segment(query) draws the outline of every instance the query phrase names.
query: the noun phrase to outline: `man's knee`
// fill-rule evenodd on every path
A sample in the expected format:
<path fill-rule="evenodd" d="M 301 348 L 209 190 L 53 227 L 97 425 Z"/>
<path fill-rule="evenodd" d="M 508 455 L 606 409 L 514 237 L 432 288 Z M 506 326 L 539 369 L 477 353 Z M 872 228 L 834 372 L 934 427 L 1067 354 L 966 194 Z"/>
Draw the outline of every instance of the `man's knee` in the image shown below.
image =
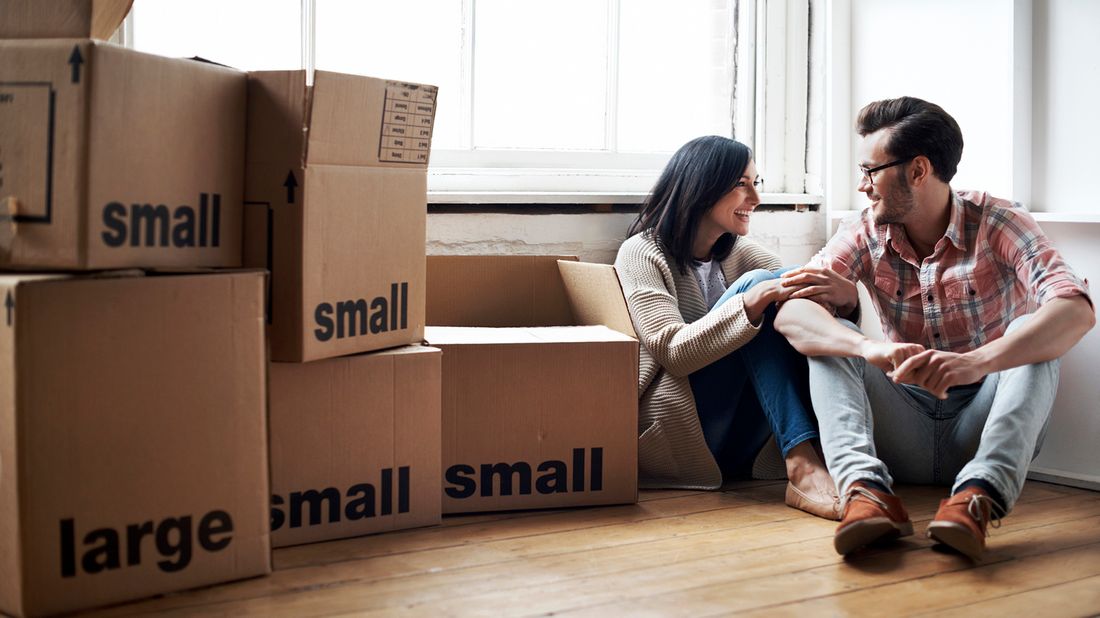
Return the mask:
<path fill-rule="evenodd" d="M 861 328 L 855 323 L 847 319 L 838 317 L 836 320 L 839 324 L 848 328 L 858 333 L 863 334 Z"/>
<path fill-rule="evenodd" d="M 1022 327 L 1027 321 L 1031 319 L 1032 314 L 1025 314 L 1018 317 L 1011 321 L 1006 329 L 1006 334 L 1010 333 Z"/>

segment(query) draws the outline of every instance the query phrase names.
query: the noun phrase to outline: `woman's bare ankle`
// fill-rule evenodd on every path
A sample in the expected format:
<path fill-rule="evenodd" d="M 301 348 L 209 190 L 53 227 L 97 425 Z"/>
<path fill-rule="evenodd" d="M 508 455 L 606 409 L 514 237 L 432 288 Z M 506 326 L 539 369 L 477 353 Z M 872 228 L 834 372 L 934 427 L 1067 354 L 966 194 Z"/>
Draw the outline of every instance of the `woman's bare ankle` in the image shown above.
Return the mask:
<path fill-rule="evenodd" d="M 813 447 L 812 441 L 808 440 L 793 447 L 789 450 L 785 460 L 788 478 L 795 486 L 802 487 L 814 486 L 827 479 L 830 484 L 831 480 L 825 465 Z"/>

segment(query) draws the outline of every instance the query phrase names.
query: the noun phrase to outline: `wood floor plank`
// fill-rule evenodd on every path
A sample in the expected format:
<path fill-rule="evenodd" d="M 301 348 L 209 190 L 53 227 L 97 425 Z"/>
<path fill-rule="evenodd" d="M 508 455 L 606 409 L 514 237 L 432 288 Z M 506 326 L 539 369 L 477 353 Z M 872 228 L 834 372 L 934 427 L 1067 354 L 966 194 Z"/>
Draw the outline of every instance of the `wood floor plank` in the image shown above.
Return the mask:
<path fill-rule="evenodd" d="M 1100 575 L 1013 593 L 945 609 L 941 608 L 931 613 L 944 618 L 1002 618 L 1007 615 L 1056 616 L 1088 616 L 1100 613 Z"/>
<path fill-rule="evenodd" d="M 602 572 L 585 573 L 581 566 L 589 556 L 574 556 L 573 578 L 549 584 L 540 581 L 538 598 L 525 603 L 532 612 L 557 612 L 598 602 L 614 604 L 642 595 L 651 595 L 664 591 L 724 583 L 733 579 L 777 576 L 841 562 L 831 547 L 832 524 L 820 534 L 811 535 L 807 526 L 801 526 L 792 533 L 784 530 L 770 530 L 765 526 L 750 530 L 751 538 L 739 539 L 731 535 L 719 539 L 709 535 L 692 544 L 655 553 L 655 560 L 643 561 L 644 556 L 636 556 L 635 564 L 617 564 L 604 555 Z M 429 613 L 449 613 L 466 604 L 498 610 L 507 606 L 522 588 L 516 591 L 504 590 L 460 600 L 455 598 L 419 608 Z M 1017 519 L 1016 528 L 1047 525 L 1057 519 L 1078 519 L 1085 515 L 1100 517 L 1100 501 L 1094 500 L 1086 507 L 1067 501 L 1066 510 L 1057 512 L 1047 510 Z M 930 542 L 917 539 L 897 545 L 893 551 L 902 552 L 930 546 Z M 414 589 L 406 599 L 425 598 Z M 609 606 L 600 608 L 596 613 L 610 610 Z M 405 605 L 416 607 L 414 600 Z M 477 582 L 466 581 L 467 587 Z M 557 599 L 568 598 L 565 604 Z"/>
<path fill-rule="evenodd" d="M 731 493 L 695 492 L 688 495 L 661 500 L 648 501 L 633 505 L 576 509 L 522 518 L 493 521 L 480 521 L 467 527 L 429 528 L 362 537 L 324 544 L 312 544 L 286 548 L 275 553 L 275 567 L 279 569 L 326 564 L 398 553 L 437 549 L 532 536 L 660 519 L 729 508 L 759 505 L 758 499 Z"/>
<path fill-rule="evenodd" d="M 773 503 L 759 520 L 767 523 L 749 528 L 712 531 L 700 529 L 693 534 L 701 539 L 693 545 L 685 545 L 684 540 L 694 528 L 688 526 L 683 534 L 656 542 L 632 543 L 585 551 L 576 549 L 541 557 L 517 556 L 519 560 L 504 569 L 490 564 L 482 568 L 444 569 L 435 573 L 381 580 L 359 579 L 351 572 L 330 573 L 342 588 L 339 602 L 326 606 L 332 610 L 360 610 L 372 607 L 388 608 L 382 613 L 391 613 L 395 606 L 414 606 L 419 601 L 450 601 L 456 597 L 494 590 L 502 585 L 545 590 L 552 596 L 569 592 L 574 584 L 562 580 L 597 577 L 609 570 L 627 570 L 647 565 L 656 565 L 654 578 L 659 581 L 663 563 L 684 559 L 696 559 L 702 555 L 728 553 L 732 547 L 739 551 L 788 544 L 797 539 L 813 539 L 813 551 L 807 553 L 818 562 L 807 563 L 805 567 L 837 561 L 829 543 L 834 524 L 804 515 Z M 315 588 L 307 581 L 297 588 L 280 593 L 284 610 L 305 611 L 331 596 L 331 588 Z M 783 570 L 794 568 L 789 562 L 808 552 L 796 548 L 780 555 L 757 552 L 758 563 Z M 271 611 L 268 600 L 261 600 L 218 606 L 236 613 L 253 611 L 264 613 Z M 601 583 L 594 588 L 594 593 L 612 591 L 629 594 L 637 575 L 627 575 L 620 581 L 610 581 L 605 588 Z M 425 607 L 423 611 L 447 613 L 465 605 Z M 720 564 L 710 570 L 720 574 L 728 569 Z M 495 611 L 504 609 L 501 605 L 481 603 Z M 708 566 L 689 567 L 685 576 Z M 785 515 L 790 518 L 785 521 L 773 521 Z M 547 589 L 556 581 L 562 585 Z M 1067 506 L 1075 501 L 1066 499 Z"/>
<path fill-rule="evenodd" d="M 192 594 L 206 601 L 221 602 L 237 598 L 252 598 L 322 585 L 328 581 L 372 581 L 435 571 L 514 561 L 548 553 L 562 553 L 595 547 L 632 543 L 710 530 L 758 524 L 800 516 L 798 512 L 781 505 L 769 505 L 765 511 L 756 511 L 761 505 L 756 501 L 731 494 L 708 492 L 682 498 L 609 509 L 606 513 L 575 511 L 545 521 L 525 520 L 527 527 L 508 530 L 507 525 L 522 525 L 510 520 L 499 525 L 467 531 L 465 537 L 450 529 L 424 529 L 279 550 L 276 554 L 296 550 L 339 553 L 342 557 L 367 555 L 371 560 L 341 559 L 312 563 L 311 557 L 297 561 L 299 565 L 279 568 L 271 576 L 150 601 L 143 607 L 124 606 L 101 615 L 125 615 L 180 605 L 182 597 Z M 449 535 L 446 543 L 439 543 L 439 535 Z M 368 541 L 382 541 L 381 547 Z"/>
<path fill-rule="evenodd" d="M 1003 561 L 938 573 L 927 577 L 918 577 L 895 583 L 807 600 L 799 603 L 768 607 L 747 615 L 800 616 L 844 613 L 848 614 L 867 613 L 881 608 L 882 599 L 890 599 L 891 603 L 899 607 L 918 608 L 924 612 L 939 614 L 940 610 L 964 603 L 993 599 L 1027 589 L 1043 588 L 1063 582 L 1067 572 L 1089 577 L 1100 575 L 1100 534 L 1086 535 L 1095 542 L 1071 546 Z M 1093 527 L 1100 523 L 1098 519 L 1090 522 Z"/>
<path fill-rule="evenodd" d="M 271 576 L 112 608 L 95 615 L 112 616 L 165 612 L 169 615 L 294 615 L 342 612 L 423 615 L 482 613 L 509 614 L 570 610 L 589 614 L 660 611 L 727 611 L 711 595 L 712 589 L 761 588 L 761 580 L 777 580 L 800 594 L 787 594 L 792 605 L 877 584 L 847 579 L 847 587 L 803 589 L 798 578 L 809 572 L 811 579 L 828 580 L 819 571 L 845 566 L 830 548 L 834 523 L 810 517 L 781 504 L 784 482 L 746 484 L 720 492 L 655 492 L 637 505 L 538 513 L 500 519 L 473 516 L 468 523 L 278 550 L 275 555 L 279 570 Z M 1004 543 L 1024 538 L 1030 528 L 1050 528 L 1038 540 L 1068 535 L 1065 522 L 1100 517 L 1100 494 L 1029 482 L 1016 511 L 991 543 Z M 959 566 L 957 557 L 925 550 L 929 542 L 917 540 L 863 556 L 866 571 L 882 568 L 890 584 L 912 577 L 927 577 Z M 900 491 L 915 520 L 930 519 L 945 489 L 913 486 Z"/>
<path fill-rule="evenodd" d="M 891 608 L 915 610 L 929 607 L 930 597 L 938 598 L 942 592 L 938 587 L 924 587 L 935 576 L 959 572 L 967 573 L 995 564 L 1020 563 L 1022 559 L 1058 551 L 1076 552 L 1086 543 L 1100 543 L 1100 515 L 1013 531 L 1003 535 L 1001 550 L 992 552 L 984 566 L 976 566 L 960 556 L 925 549 L 930 543 L 917 539 L 911 551 L 885 552 L 858 560 L 837 560 L 824 566 L 682 590 L 676 593 L 645 597 L 616 605 L 615 610 L 635 614 L 667 613 L 687 604 L 695 615 L 720 615 L 732 611 L 763 615 L 832 615 L 850 613 L 874 613 L 885 599 L 889 599 Z M 918 593 L 901 598 L 896 593 L 915 583 L 920 587 Z M 603 607 L 577 612 L 582 615 L 598 615 L 609 608 Z M 1010 579 L 1009 586 L 1019 583 Z"/>

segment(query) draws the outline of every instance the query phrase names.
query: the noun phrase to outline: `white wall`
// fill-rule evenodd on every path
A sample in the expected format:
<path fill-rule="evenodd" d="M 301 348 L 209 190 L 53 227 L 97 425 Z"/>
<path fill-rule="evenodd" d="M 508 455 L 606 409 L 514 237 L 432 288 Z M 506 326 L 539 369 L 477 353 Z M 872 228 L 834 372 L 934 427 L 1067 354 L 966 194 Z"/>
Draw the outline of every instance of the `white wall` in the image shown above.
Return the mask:
<path fill-rule="evenodd" d="M 1058 393 L 1046 439 L 1039 456 L 1032 464 L 1032 471 L 1056 477 L 1068 477 L 1094 489 L 1100 489 L 1100 389 L 1097 379 L 1097 369 L 1100 365 L 1100 328 L 1095 328 L 1062 359 Z M 1074 264 L 1077 272 L 1091 282 L 1094 301 L 1100 301 L 1100 262 L 1097 258 L 1096 240 L 1100 234 L 1100 223 L 1062 223 L 1044 222 L 1041 226 L 1069 263 Z"/>
<path fill-rule="evenodd" d="M 636 215 L 615 213 L 557 214 L 532 214 L 479 213 L 445 214 L 429 214 L 427 228 L 427 252 L 431 255 L 456 254 L 555 254 L 576 255 L 583 261 L 612 263 L 631 223 Z M 799 265 L 808 260 L 824 243 L 824 218 L 821 212 L 761 212 L 754 214 L 751 230 L 753 238 L 779 255 L 786 265 Z M 522 207 L 517 207 L 517 213 L 522 213 Z"/>
<path fill-rule="evenodd" d="M 1095 180 L 1100 172 L 1100 129 L 1097 104 L 1100 99 L 1100 3 L 1093 0 L 1047 0 L 1034 3 L 1033 54 L 1033 120 L 1034 210 L 1056 212 L 1083 212 L 1100 213 L 1100 201 L 1096 196 Z"/>
<path fill-rule="evenodd" d="M 1004 0 L 923 0 L 917 4 L 908 0 L 852 0 L 851 5 L 851 108 L 848 127 L 853 127 L 858 110 L 871 101 L 907 95 L 921 98 L 940 105 L 960 123 L 964 137 L 964 152 L 953 186 L 958 189 L 980 189 L 1007 198 L 1012 193 L 1013 65 L 1013 2 Z M 854 192 L 857 178 L 854 155 L 857 136 L 849 130 L 852 141 L 851 186 L 851 205 L 839 208 L 864 207 L 867 198 Z"/>

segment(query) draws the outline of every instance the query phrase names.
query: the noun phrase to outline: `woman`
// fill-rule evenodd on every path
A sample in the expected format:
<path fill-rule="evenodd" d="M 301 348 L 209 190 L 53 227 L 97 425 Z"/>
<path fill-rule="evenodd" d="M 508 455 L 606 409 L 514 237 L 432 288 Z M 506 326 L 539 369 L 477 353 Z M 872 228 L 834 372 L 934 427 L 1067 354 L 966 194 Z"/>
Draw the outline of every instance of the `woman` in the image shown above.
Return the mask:
<path fill-rule="evenodd" d="M 779 258 L 746 237 L 753 209 L 759 204 L 757 173 L 747 146 L 726 137 L 710 136 L 693 139 L 674 154 L 640 212 L 618 254 L 615 264 L 641 345 L 639 466 L 642 486 L 717 489 L 726 480 L 749 477 L 755 457 L 773 433 L 784 458 L 788 480 L 786 503 L 830 520 L 839 518 L 839 504 L 834 485 L 818 453 L 818 432 L 809 404 L 806 361 L 772 328 L 776 302 L 784 301 L 793 289 L 784 288 L 778 276 Z"/>

